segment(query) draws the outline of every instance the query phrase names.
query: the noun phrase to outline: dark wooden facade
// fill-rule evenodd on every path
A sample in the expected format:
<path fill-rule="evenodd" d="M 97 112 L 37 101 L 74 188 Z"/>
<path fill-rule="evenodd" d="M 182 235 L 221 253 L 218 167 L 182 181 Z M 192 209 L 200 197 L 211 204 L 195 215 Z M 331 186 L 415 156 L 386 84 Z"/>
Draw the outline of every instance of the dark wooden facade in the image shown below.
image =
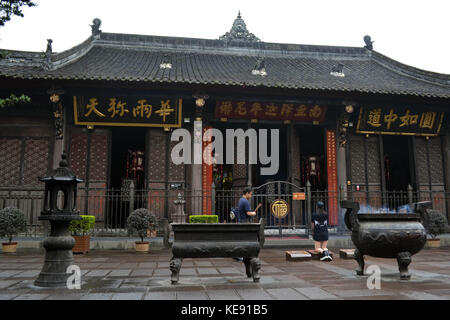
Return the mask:
<path fill-rule="evenodd" d="M 342 191 L 362 198 L 387 191 L 383 136 L 375 134 L 368 135 L 356 133 L 354 129 L 358 120 L 359 108 L 374 104 L 384 107 L 401 105 L 445 112 L 444 122 L 438 137 L 404 136 L 405 142 L 411 145 L 410 166 L 412 170 L 409 183 L 414 191 L 448 199 L 450 178 L 450 142 L 448 122 L 450 99 L 450 76 L 427 72 L 403 65 L 367 48 L 330 47 L 274 44 L 257 42 L 253 39 L 211 40 L 95 33 L 85 43 L 59 54 L 48 52 L 44 55 L 37 53 L 11 52 L 11 56 L 0 61 L 0 96 L 8 96 L 11 92 L 28 94 L 33 101 L 30 105 L 6 107 L 0 110 L 0 192 L 4 195 L 11 192 L 31 193 L 42 187 L 37 178 L 56 166 L 60 153 L 64 150 L 70 154 L 70 165 L 74 173 L 85 181 L 82 187 L 100 199 L 111 187 L 112 162 L 117 161 L 112 154 L 114 126 L 78 126 L 74 124 L 73 96 L 159 96 L 183 100 L 183 117 L 191 120 L 181 125 L 192 133 L 193 121 L 200 118 L 204 126 L 221 127 L 225 126 L 249 128 L 261 125 L 268 127 L 282 126 L 285 134 L 282 139 L 286 152 L 283 164 L 286 173 L 282 179 L 302 186 L 302 144 L 306 145 L 311 137 L 301 133 L 306 127 L 334 131 L 339 138 L 341 122 L 346 106 L 350 104 L 356 109 L 347 118 L 354 126 L 349 128 L 344 138 L 348 142 L 340 147 L 339 141 L 335 147 L 337 151 L 338 185 Z M 171 184 L 183 189 L 201 190 L 201 165 L 174 165 L 170 160 L 170 151 L 175 143 L 170 141 L 171 132 L 158 128 L 147 128 L 142 130 L 145 147 L 145 188 L 157 192 L 177 194 L 177 190 L 171 190 Z M 327 116 L 321 123 L 290 122 L 263 120 L 257 121 L 216 118 L 214 114 L 216 101 L 231 100 L 316 104 L 328 107 Z M 64 112 L 63 140 L 55 138 L 54 106 L 49 100 L 48 90 L 58 87 Z M 253 182 L 248 165 L 233 165 L 232 170 L 234 187 L 240 188 Z M 253 63 L 264 54 L 267 76 L 252 75 L 252 70 L 260 68 Z M 339 59 L 343 60 L 345 77 L 340 79 L 330 74 Z M 209 96 L 204 107 L 196 108 L 194 94 L 205 91 Z M 381 195 L 367 202 L 374 207 L 383 206 Z M 167 58 L 173 66 L 169 70 L 159 67 Z M 98 204 L 89 211 L 104 210 Z M 302 69 L 301 62 L 309 66 Z M 327 154 L 324 147 L 321 157 Z M 317 70 L 326 70 L 324 75 Z"/>

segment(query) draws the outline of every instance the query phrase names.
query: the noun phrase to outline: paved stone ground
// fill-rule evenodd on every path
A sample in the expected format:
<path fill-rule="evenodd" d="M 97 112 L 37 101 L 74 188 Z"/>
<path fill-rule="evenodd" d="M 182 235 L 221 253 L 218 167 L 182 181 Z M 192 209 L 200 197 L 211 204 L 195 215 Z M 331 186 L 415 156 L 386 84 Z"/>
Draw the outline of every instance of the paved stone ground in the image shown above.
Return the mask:
<path fill-rule="evenodd" d="M 366 267 L 372 264 L 380 266 L 382 273 L 381 290 L 368 290 L 366 284 L 367 276 L 359 277 L 353 272 L 357 262 L 353 260 L 344 260 L 335 255 L 335 260 L 329 263 L 317 261 L 297 262 L 289 262 L 285 260 L 285 249 L 263 249 L 260 255 L 262 261 L 261 280 L 258 284 L 245 277 L 243 264 L 230 259 L 221 258 L 213 259 L 184 259 L 179 285 L 174 286 L 170 285 L 169 251 L 156 251 L 149 254 L 115 250 L 105 251 L 94 250 L 86 255 L 74 255 L 74 261 L 82 270 L 82 288 L 78 290 L 37 288 L 32 284 L 42 266 L 44 255 L 43 250 L 22 250 L 14 255 L 0 254 L 0 300 L 19 299 L 41 300 L 46 299 L 93 299 L 108 300 L 112 299 L 139 300 L 143 299 L 158 300 L 212 299 L 221 300 L 243 300 L 292 299 L 297 300 L 320 299 L 446 299 L 450 299 L 450 248 L 435 250 L 427 249 L 414 256 L 410 269 L 413 274 L 411 281 L 400 281 L 395 259 L 384 259 L 366 258 Z"/>

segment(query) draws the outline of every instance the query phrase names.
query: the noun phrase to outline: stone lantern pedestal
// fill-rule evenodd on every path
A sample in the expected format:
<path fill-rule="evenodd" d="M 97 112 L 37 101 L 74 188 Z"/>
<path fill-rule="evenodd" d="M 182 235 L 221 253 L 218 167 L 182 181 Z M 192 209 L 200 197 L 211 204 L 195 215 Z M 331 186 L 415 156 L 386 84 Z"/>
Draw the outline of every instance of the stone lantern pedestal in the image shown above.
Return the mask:
<path fill-rule="evenodd" d="M 68 267 L 73 264 L 73 256 L 72 252 L 75 242 L 69 231 L 69 225 L 72 220 L 82 220 L 76 207 L 77 193 L 77 184 L 83 181 L 74 176 L 67 163 L 66 154 L 63 154 L 58 168 L 54 170 L 48 175 L 39 180 L 45 182 L 45 193 L 44 208 L 38 220 L 47 220 L 50 224 L 50 236 L 45 239 L 43 245 L 46 251 L 45 260 L 42 270 L 35 282 L 35 286 L 46 287 L 66 287 L 67 283 L 67 279 L 71 274 L 66 273 Z"/>

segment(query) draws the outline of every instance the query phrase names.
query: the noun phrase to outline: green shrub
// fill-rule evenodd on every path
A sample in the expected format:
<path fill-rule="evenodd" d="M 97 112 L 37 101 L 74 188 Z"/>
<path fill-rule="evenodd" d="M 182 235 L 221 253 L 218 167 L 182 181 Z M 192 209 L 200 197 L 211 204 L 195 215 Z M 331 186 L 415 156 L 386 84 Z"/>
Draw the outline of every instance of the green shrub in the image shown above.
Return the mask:
<path fill-rule="evenodd" d="M 11 244 L 13 237 L 21 232 L 25 232 L 27 229 L 27 224 L 23 212 L 19 209 L 15 207 L 6 207 L 0 211 L 0 237 L 7 237 Z"/>
<path fill-rule="evenodd" d="M 147 230 L 149 229 L 150 225 L 155 223 L 156 219 L 155 215 L 144 208 L 140 208 L 133 211 L 127 219 L 127 228 L 130 233 L 137 232 L 140 238 L 142 243 L 147 234 Z"/>
<path fill-rule="evenodd" d="M 216 215 L 191 215 L 189 218 L 189 223 L 218 223 L 218 216 Z"/>
<path fill-rule="evenodd" d="M 10 96 L 5 98 L 0 98 L 0 108 L 16 105 L 21 104 L 27 104 L 31 102 L 31 98 L 28 96 L 23 94 L 19 96 L 13 95 L 15 94 L 10 94 Z"/>
<path fill-rule="evenodd" d="M 447 222 L 445 217 L 438 211 L 434 210 L 429 210 L 427 211 L 428 215 L 428 224 L 427 227 L 426 225 L 427 233 L 431 235 L 433 239 L 437 237 L 436 236 L 445 232 L 447 226 Z"/>
<path fill-rule="evenodd" d="M 95 216 L 85 215 L 81 215 L 82 220 L 75 220 L 71 221 L 69 228 L 73 235 L 86 235 L 90 230 L 94 229 L 95 225 Z"/>

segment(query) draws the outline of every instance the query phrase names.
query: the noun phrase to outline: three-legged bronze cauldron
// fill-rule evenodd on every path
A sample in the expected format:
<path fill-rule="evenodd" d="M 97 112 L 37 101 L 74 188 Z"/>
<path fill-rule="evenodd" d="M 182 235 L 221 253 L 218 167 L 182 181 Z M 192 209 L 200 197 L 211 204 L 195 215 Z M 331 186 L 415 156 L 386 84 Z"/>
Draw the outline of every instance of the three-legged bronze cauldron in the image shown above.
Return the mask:
<path fill-rule="evenodd" d="M 375 213 L 358 213 L 360 208 L 359 202 L 341 201 L 341 207 L 346 208 L 345 219 L 345 223 L 348 229 L 352 231 L 351 239 L 356 247 L 355 254 L 355 259 L 358 263 L 358 267 L 356 270 L 357 275 L 364 275 L 364 255 L 382 258 L 396 258 L 398 263 L 400 274 L 400 279 L 408 280 L 412 277 L 407 268 L 411 262 L 411 256 L 422 250 L 426 242 L 426 233 L 423 223 L 426 219 L 427 209 L 431 208 L 431 202 L 422 202 L 413 204 L 414 213 L 399 213 L 395 214 Z"/>

